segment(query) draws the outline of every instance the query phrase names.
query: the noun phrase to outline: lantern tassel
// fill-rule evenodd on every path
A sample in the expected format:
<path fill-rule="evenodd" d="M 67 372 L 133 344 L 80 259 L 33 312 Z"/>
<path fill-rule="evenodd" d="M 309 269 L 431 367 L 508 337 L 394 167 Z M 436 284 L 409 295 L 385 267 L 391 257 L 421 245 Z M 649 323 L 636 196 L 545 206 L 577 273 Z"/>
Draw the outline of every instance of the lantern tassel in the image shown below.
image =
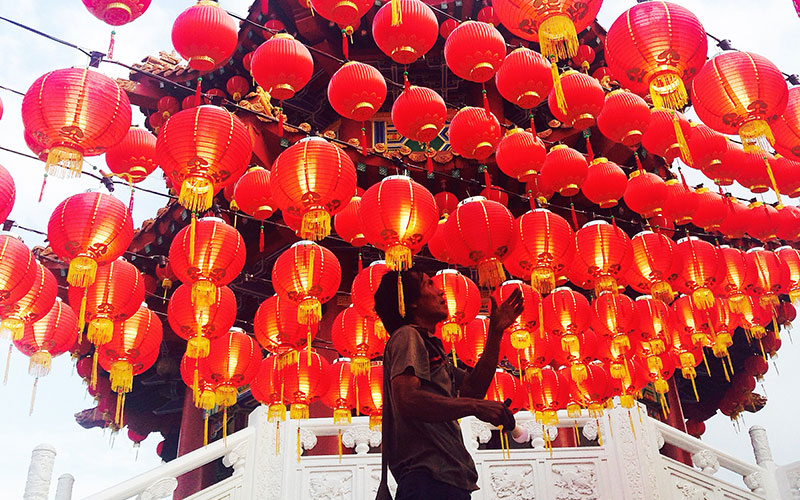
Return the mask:
<path fill-rule="evenodd" d="M 264 226 L 263 221 L 260 226 L 259 243 L 259 252 L 263 253 L 264 251 Z"/>
<path fill-rule="evenodd" d="M 684 84 L 680 76 L 674 73 L 662 73 L 651 80 L 649 87 L 650 96 L 654 106 L 657 109 L 668 108 L 674 110 L 679 110 L 684 108 L 688 103 L 688 95 Z"/>
<path fill-rule="evenodd" d="M 563 114 L 567 114 L 568 109 L 560 78 L 559 71 L 556 58 L 551 58 L 551 72 L 553 83 L 553 91 L 556 98 L 557 107 Z"/>
<path fill-rule="evenodd" d="M 218 292 L 218 287 L 210 281 L 202 279 L 192 284 L 191 289 L 191 296 L 192 304 L 196 306 L 209 306 L 215 303 Z"/>
<path fill-rule="evenodd" d="M 227 448 L 227 407 L 226 405 L 223 409 L 223 438 L 224 448 Z"/>
<path fill-rule="evenodd" d="M 110 34 L 110 39 L 107 54 L 107 58 L 109 59 L 113 59 L 113 52 L 115 44 L 115 30 L 112 30 Z"/>
<path fill-rule="evenodd" d="M 278 456 L 280 453 L 280 420 L 279 420 L 277 421 L 276 422 L 275 443 L 276 444 L 275 449 L 275 456 Z M 285 405 L 284 408 L 285 410 Z"/>
<path fill-rule="evenodd" d="M 485 88 L 485 84 L 482 84 L 482 99 L 483 107 L 487 115 L 491 114 L 487 92 Z"/>
<path fill-rule="evenodd" d="M 5 368 L 3 381 L 3 385 L 7 385 L 7 380 L 8 382 L 10 363 L 11 359 L 13 350 L 13 343 L 10 342 L 9 345 L 8 351 Z"/>
<path fill-rule="evenodd" d="M 204 177 L 196 176 L 191 176 L 184 179 L 181 185 L 178 201 L 185 208 L 194 212 L 203 212 L 208 210 L 213 205 L 214 189 L 214 185 L 210 180 Z"/>
<path fill-rule="evenodd" d="M 196 217 L 194 213 L 191 214 L 189 237 L 189 260 L 192 265 L 194 265 L 195 249 L 196 222 Z"/>
<path fill-rule="evenodd" d="M 651 294 L 654 298 L 662 301 L 666 304 L 670 304 L 675 296 L 674 292 L 670 284 L 666 281 L 658 281 L 652 285 L 650 289 Z"/>
<path fill-rule="evenodd" d="M 452 360 L 453 362 L 453 366 L 457 366 L 457 362 L 458 362 L 456 353 L 456 349 L 454 345 L 451 349 Z"/>
<path fill-rule="evenodd" d="M 555 287 L 555 276 L 554 271 L 549 267 L 539 266 L 532 269 L 531 274 L 531 287 L 543 295 L 550 293 Z"/>
<path fill-rule="evenodd" d="M 329 213 L 323 209 L 311 209 L 302 215 L 301 236 L 306 239 L 317 241 L 321 240 L 330 235 L 331 229 L 331 218 Z"/>
<path fill-rule="evenodd" d="M 301 441 L 300 428 L 298 425 L 297 432 L 297 463 L 300 463 L 301 456 L 302 452 L 301 445 Z"/>
<path fill-rule="evenodd" d="M 711 290 L 704 287 L 702 287 L 697 289 L 692 292 L 692 299 L 694 303 L 698 308 L 703 309 L 709 309 L 713 307 L 715 302 L 714 296 Z"/>
<path fill-rule="evenodd" d="M 83 161 L 83 153 L 76 149 L 66 146 L 55 146 L 49 150 L 46 162 L 46 174 L 59 178 L 73 178 L 78 177 L 81 173 Z"/>
<path fill-rule="evenodd" d="M 48 175 L 46 171 L 43 177 L 43 181 L 41 186 L 39 195 L 38 200 L 39 203 L 41 203 L 45 189 L 46 184 Z"/>
<path fill-rule="evenodd" d="M 562 60 L 574 57 L 577 53 L 579 43 L 575 26 L 569 16 L 560 12 L 546 19 L 540 24 L 538 32 L 541 51 L 546 57 Z"/>
<path fill-rule="evenodd" d="M 589 129 L 583 130 L 583 135 L 585 139 L 586 143 L 587 155 L 587 160 L 591 163 L 594 159 L 594 154 L 590 138 L 591 137 L 591 133 Z"/>
<path fill-rule="evenodd" d="M 206 447 L 208 446 L 208 428 L 209 412 L 205 410 L 204 411 L 204 429 L 203 442 L 203 446 Z"/>
<path fill-rule="evenodd" d="M 676 140 L 680 149 L 680 155 L 684 163 L 691 166 L 693 162 L 691 155 L 686 139 L 683 133 L 677 112 L 672 111 L 672 117 L 673 127 L 675 132 Z"/>
<path fill-rule="evenodd" d="M 362 126 L 361 129 L 361 141 L 362 154 L 363 156 L 367 156 L 367 143 L 366 130 L 364 126 Z"/>
<path fill-rule="evenodd" d="M 305 325 L 311 325 L 319 323 L 322 315 L 321 310 L 321 304 L 317 298 L 308 298 L 299 303 L 297 315 L 298 322 Z"/>
<path fill-rule="evenodd" d="M 609 291 L 615 294 L 619 293 L 618 292 L 618 285 L 615 277 L 610 275 L 603 275 L 596 278 L 595 285 L 595 293 L 598 297 L 602 291 Z"/>
<path fill-rule="evenodd" d="M 409 269 L 412 264 L 412 257 L 411 250 L 407 247 L 401 244 L 389 246 L 385 253 L 385 259 L 388 267 L 393 270 L 401 271 Z"/>
<path fill-rule="evenodd" d="M 496 258 L 493 257 L 482 261 L 478 264 L 478 274 L 480 286 L 487 288 L 494 288 L 506 280 L 506 275 L 502 263 Z"/>
<path fill-rule="evenodd" d="M 30 402 L 29 413 L 29 417 L 33 414 L 35 402 L 38 383 L 39 378 L 37 377 L 36 376 L 32 389 Z"/>
<path fill-rule="evenodd" d="M 774 136 L 768 123 L 766 120 L 756 119 L 745 123 L 737 130 L 742 141 L 743 148 L 745 152 L 755 152 L 768 151 L 771 145 L 775 143 Z"/>
<path fill-rule="evenodd" d="M 637 168 L 637 169 L 640 173 L 644 173 L 644 171 L 638 151 L 634 152 L 634 156 Z"/>
<path fill-rule="evenodd" d="M 783 208 L 780 190 L 775 179 L 773 171 L 771 167 L 770 163 L 766 157 L 763 157 L 767 173 L 773 190 L 777 198 L 777 204 L 776 208 L 779 210 Z"/>
<path fill-rule="evenodd" d="M 195 94 L 195 101 L 194 105 L 195 107 L 199 107 L 202 103 L 202 77 L 198 77 L 197 82 L 197 84 Z"/>
<path fill-rule="evenodd" d="M 276 112 L 278 116 L 278 128 L 277 133 L 278 137 L 283 137 L 284 129 L 284 124 L 285 118 L 282 109 L 282 101 L 281 103 L 281 107 L 278 107 Z"/>
<path fill-rule="evenodd" d="M 406 69 L 403 74 L 404 82 L 404 87 L 403 92 L 410 90 L 410 82 L 408 78 L 408 73 L 407 69 Z"/>
<path fill-rule="evenodd" d="M 481 166 L 484 176 L 484 181 L 487 192 L 491 190 L 492 188 L 491 176 L 488 169 L 488 166 L 484 165 Z"/>
<path fill-rule="evenodd" d="M 406 314 L 404 295 L 402 280 L 400 271 L 398 273 L 397 289 L 398 303 L 398 311 L 401 317 L 405 318 Z"/>
<path fill-rule="evenodd" d="M 203 336 L 202 331 L 198 331 L 198 333 L 187 341 L 186 353 L 186 357 L 198 359 L 207 357 L 210 350 L 210 340 Z"/>
<path fill-rule="evenodd" d="M 400 26 L 402 23 L 402 11 L 401 6 L 399 0 L 391 0 L 391 26 L 395 27 L 396 26 Z"/>
<path fill-rule="evenodd" d="M 90 384 L 92 389 L 96 389 L 98 370 L 97 371 L 98 363 L 98 354 L 99 350 L 96 346 L 95 347 L 92 359 L 92 367 Z"/>
<path fill-rule="evenodd" d="M 430 148 L 426 146 L 426 171 L 428 176 L 432 176 L 434 168 L 432 158 L 433 155 L 430 154 Z"/>
<path fill-rule="evenodd" d="M 94 283 L 97 269 L 97 262 L 89 256 L 83 255 L 78 255 L 70 261 L 67 280 L 70 285 L 81 288 L 85 288 Z"/>
<path fill-rule="evenodd" d="M 113 334 L 114 324 L 109 318 L 99 317 L 90 321 L 87 335 L 87 339 L 92 343 L 99 346 L 110 342 Z"/>
<path fill-rule="evenodd" d="M 337 446 L 339 462 L 340 464 L 342 460 L 342 432 L 340 427 L 338 430 L 338 435 Z M 392 1 L 393 5 L 397 3 L 395 0 Z"/>
<path fill-rule="evenodd" d="M 342 29 L 341 34 L 342 32 L 342 50 L 343 56 L 345 60 L 349 60 L 349 47 L 347 38 L 347 34 L 345 29 Z"/>
<path fill-rule="evenodd" d="M 79 311 L 78 320 L 79 340 L 79 344 L 82 340 L 82 336 L 85 325 L 85 319 L 87 303 L 87 297 L 88 289 L 85 287 L 82 296 Z"/>
<path fill-rule="evenodd" d="M 575 231 L 579 229 L 577 217 L 573 202 L 570 202 L 570 209 L 573 226 Z"/>
<path fill-rule="evenodd" d="M 463 335 L 463 331 L 461 327 L 458 323 L 454 322 L 447 322 L 442 325 L 441 329 L 441 333 L 442 337 L 446 342 L 453 343 L 456 341 L 461 339 Z"/>

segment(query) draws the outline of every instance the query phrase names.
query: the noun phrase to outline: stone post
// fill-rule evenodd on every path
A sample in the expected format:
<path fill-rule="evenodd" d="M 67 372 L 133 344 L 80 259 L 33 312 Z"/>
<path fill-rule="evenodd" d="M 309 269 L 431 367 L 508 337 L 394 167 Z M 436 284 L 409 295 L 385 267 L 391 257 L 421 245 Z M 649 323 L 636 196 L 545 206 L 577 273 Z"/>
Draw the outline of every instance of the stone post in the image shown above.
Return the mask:
<path fill-rule="evenodd" d="M 48 500 L 50 484 L 51 480 L 56 452 L 55 448 L 51 445 L 47 444 L 39 444 L 32 452 L 25 488 L 23 496 L 23 500 Z"/>
<path fill-rule="evenodd" d="M 765 497 L 770 500 L 775 499 L 780 499 L 779 489 L 776 474 L 777 466 L 773 459 L 766 431 L 766 429 L 760 426 L 752 426 L 749 430 L 752 446 L 756 462 L 763 469 L 760 482 L 764 492 Z"/>
<path fill-rule="evenodd" d="M 62 475 L 58 478 L 55 496 L 54 500 L 72 500 L 72 491 L 75 479 L 72 475 L 67 473 Z"/>

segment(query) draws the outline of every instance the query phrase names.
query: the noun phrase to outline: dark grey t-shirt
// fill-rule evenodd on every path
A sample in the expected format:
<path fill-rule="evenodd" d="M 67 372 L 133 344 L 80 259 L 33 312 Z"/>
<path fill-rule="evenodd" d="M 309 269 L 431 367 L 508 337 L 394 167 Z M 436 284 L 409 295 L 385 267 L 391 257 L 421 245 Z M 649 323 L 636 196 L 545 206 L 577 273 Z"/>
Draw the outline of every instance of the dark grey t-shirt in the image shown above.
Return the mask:
<path fill-rule="evenodd" d="M 384 351 L 384 362 L 383 449 L 389 469 L 398 481 L 411 471 L 426 471 L 436 480 L 467 490 L 477 490 L 477 472 L 473 461 L 463 442 L 461 430 L 458 421 L 432 422 L 403 418 L 399 413 L 391 391 L 391 379 L 411 368 L 415 376 L 421 380 L 421 389 L 442 396 L 457 397 L 456 385 L 464 375 L 463 371 L 451 365 L 440 340 L 429 334 L 423 329 L 405 325 L 392 333 Z"/>

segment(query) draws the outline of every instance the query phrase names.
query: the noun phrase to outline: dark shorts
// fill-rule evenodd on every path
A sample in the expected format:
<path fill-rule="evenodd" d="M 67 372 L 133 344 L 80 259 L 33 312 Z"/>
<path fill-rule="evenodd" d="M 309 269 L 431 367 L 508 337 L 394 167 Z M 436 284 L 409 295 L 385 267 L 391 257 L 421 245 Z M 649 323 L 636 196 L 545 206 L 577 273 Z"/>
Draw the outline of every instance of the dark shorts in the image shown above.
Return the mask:
<path fill-rule="evenodd" d="M 406 474 L 399 482 L 395 500 L 469 500 L 471 497 L 471 492 L 434 479 L 425 471 L 417 471 Z"/>

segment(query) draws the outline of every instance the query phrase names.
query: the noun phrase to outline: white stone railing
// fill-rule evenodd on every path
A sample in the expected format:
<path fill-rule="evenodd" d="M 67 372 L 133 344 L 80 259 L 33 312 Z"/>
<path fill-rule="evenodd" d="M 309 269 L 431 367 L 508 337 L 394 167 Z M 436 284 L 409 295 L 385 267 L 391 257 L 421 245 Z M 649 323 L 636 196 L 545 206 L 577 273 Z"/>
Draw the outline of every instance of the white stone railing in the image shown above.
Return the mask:
<path fill-rule="evenodd" d="M 745 500 L 800 499 L 800 463 L 779 469 L 772 461 L 763 428 L 752 428 L 751 433 L 758 464 L 754 464 L 725 454 L 692 437 L 648 417 L 638 418 L 637 412 L 616 408 L 600 419 L 584 417 L 573 419 L 561 414 L 559 426 L 546 429 L 551 440 L 561 432 L 573 433 L 576 426 L 592 446 L 546 448 L 543 427 L 534 422 L 529 412 L 517 413 L 517 425 L 527 430 L 529 446 L 512 448 L 510 457 L 504 457 L 499 449 L 479 448 L 491 439 L 493 427 L 473 418 L 461 419 L 463 438 L 478 468 L 480 490 L 473 494 L 472 499 L 556 500 Z M 369 431 L 367 417 L 355 417 L 350 424 L 338 426 L 329 418 L 282 422 L 278 433 L 276 424 L 267 422 L 265 407 L 260 407 L 251 414 L 248 427 L 227 437 L 227 448 L 221 440 L 87 498 L 91 500 L 158 499 L 171 497 L 177 484 L 176 478 L 222 457 L 225 465 L 233 468 L 233 475 L 191 496 L 190 500 L 219 500 L 338 499 L 373 500 L 380 475 L 380 432 Z M 313 450 L 322 436 L 337 436 L 341 429 L 343 447 L 355 452 L 343 454 L 305 454 L 297 461 L 298 440 L 301 451 Z M 691 467 L 662 455 L 658 451 L 665 442 L 691 453 L 694 463 Z M 738 486 L 714 475 L 722 467 L 744 478 L 744 483 Z"/>

